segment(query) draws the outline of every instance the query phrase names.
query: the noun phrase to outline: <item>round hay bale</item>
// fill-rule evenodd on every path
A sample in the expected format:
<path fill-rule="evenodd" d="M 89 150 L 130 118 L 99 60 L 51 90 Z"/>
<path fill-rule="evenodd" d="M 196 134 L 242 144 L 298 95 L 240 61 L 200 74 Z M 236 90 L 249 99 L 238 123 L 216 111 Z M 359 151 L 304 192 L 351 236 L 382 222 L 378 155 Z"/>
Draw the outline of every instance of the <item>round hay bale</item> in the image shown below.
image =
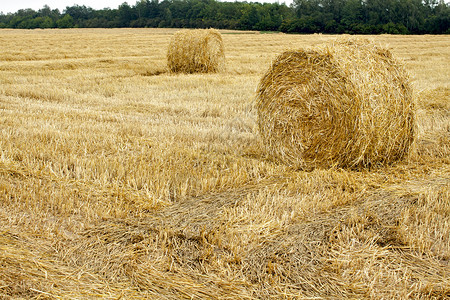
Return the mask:
<path fill-rule="evenodd" d="M 368 40 L 346 39 L 335 42 L 329 46 L 323 46 L 308 50 L 288 51 L 278 56 L 267 73 L 263 77 L 258 86 L 256 102 L 259 130 L 269 155 L 289 165 L 300 168 L 329 167 L 362 167 L 391 163 L 403 158 L 409 151 L 416 137 L 415 108 L 409 76 L 399 61 L 394 58 L 389 50 L 377 46 Z"/>
<path fill-rule="evenodd" d="M 193 73 L 198 72 L 202 73 L 217 72 L 223 70 L 225 57 L 224 54 L 224 44 L 220 33 L 214 29 L 196 29 L 194 30 L 180 30 L 175 33 L 170 42 L 167 55 L 169 71 L 177 73 L 179 72 L 186 73 Z"/>

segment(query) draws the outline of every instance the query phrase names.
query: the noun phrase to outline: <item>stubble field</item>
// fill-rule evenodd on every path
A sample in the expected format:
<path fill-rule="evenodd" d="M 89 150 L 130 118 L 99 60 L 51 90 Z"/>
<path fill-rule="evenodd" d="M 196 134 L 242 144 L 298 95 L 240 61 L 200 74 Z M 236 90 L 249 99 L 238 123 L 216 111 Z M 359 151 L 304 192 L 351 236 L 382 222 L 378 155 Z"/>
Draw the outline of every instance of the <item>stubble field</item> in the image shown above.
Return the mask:
<path fill-rule="evenodd" d="M 317 169 L 306 171 L 292 169 L 267 157 L 258 134 L 254 97 L 258 82 L 274 58 L 284 50 L 307 47 L 334 40 L 337 36 L 238 33 L 221 31 L 225 46 L 226 70 L 216 74 L 169 74 L 166 70 L 167 47 L 174 29 L 74 29 L 70 30 L 0 30 L 0 298 L 53 299 L 143 299 L 343 299 L 444 299 L 450 296 L 450 36 L 366 36 L 389 49 L 407 65 L 417 96 L 417 115 L 419 136 L 414 150 L 407 159 L 394 165 L 370 169 Z"/>

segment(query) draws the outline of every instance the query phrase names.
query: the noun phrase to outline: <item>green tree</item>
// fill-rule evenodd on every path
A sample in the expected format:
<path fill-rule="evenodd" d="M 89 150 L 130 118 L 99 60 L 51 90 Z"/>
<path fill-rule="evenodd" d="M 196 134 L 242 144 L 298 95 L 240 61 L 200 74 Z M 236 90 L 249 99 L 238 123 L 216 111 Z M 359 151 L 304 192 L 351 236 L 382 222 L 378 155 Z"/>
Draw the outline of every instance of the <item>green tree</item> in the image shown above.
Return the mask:
<path fill-rule="evenodd" d="M 55 23 L 49 16 L 47 16 L 41 17 L 41 16 L 34 19 L 34 24 L 33 28 L 42 28 L 40 29 L 49 28 L 54 28 L 56 24 Z"/>
<path fill-rule="evenodd" d="M 119 25 L 121 27 L 128 27 L 130 26 L 130 22 L 136 19 L 135 9 L 134 9 L 130 6 L 129 6 L 127 2 L 125 2 L 120 5 L 118 9 Z"/>
<path fill-rule="evenodd" d="M 256 29 L 256 24 L 260 21 L 261 17 L 257 9 L 255 4 L 247 4 L 244 8 L 242 12 L 242 15 L 239 21 L 239 28 L 249 30 Z"/>
<path fill-rule="evenodd" d="M 72 16 L 68 14 L 65 14 L 61 19 L 57 20 L 56 24 L 58 28 L 73 28 L 74 26 L 74 21 Z"/>
<path fill-rule="evenodd" d="M 37 11 L 29 9 L 20 10 L 15 13 L 5 15 L 0 13 L 0 27 L 12 28 L 89 27 L 196 27 L 202 28 L 213 27 L 220 28 L 262 30 L 280 30 L 284 32 L 311 33 L 315 32 L 373 34 L 385 32 L 398 34 L 411 33 L 417 34 L 428 33 L 449 33 L 450 13 L 449 4 L 443 0 L 297 0 L 289 7 L 283 4 L 244 2 L 223 2 L 215 0 L 136 0 L 135 5 L 129 5 L 126 1 L 116 9 L 108 9 L 94 10 L 88 7 L 75 5 L 66 8 L 62 14 L 57 10 L 52 10 L 48 5 Z"/>

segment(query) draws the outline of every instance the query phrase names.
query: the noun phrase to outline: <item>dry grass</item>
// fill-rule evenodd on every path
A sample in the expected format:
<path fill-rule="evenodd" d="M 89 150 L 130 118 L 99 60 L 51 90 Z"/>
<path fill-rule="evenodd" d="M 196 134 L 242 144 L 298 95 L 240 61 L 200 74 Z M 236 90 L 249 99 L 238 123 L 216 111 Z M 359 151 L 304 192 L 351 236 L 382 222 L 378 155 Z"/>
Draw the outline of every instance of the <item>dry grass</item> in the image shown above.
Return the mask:
<path fill-rule="evenodd" d="M 449 264 L 450 254 L 450 125 L 449 86 L 450 39 L 446 36 L 374 36 L 375 41 L 389 46 L 394 55 L 404 61 L 412 76 L 412 84 L 419 94 L 417 105 L 418 138 L 416 151 L 405 161 L 371 170 L 329 169 L 297 170 L 268 159 L 258 139 L 257 113 L 253 106 L 254 93 L 259 80 L 274 58 L 288 48 L 307 48 L 336 38 L 324 35 L 296 36 L 284 35 L 222 34 L 227 50 L 227 72 L 211 74 L 172 74 L 166 72 L 166 48 L 174 31 L 149 29 L 116 29 L 112 30 L 0 30 L 0 297 L 7 299 L 75 298 L 174 299 L 312 299 L 366 298 L 373 299 L 444 299 L 450 296 Z"/>
<path fill-rule="evenodd" d="M 225 61 L 224 46 L 221 34 L 218 30 L 212 29 L 200 29 L 190 30 L 187 29 L 178 31 L 174 34 L 169 44 L 167 56 L 169 71 L 176 73 L 210 73 L 222 71 L 224 68 Z"/>
<path fill-rule="evenodd" d="M 258 123 L 266 148 L 270 155 L 290 165 L 301 168 L 322 167 L 364 167 L 395 162 L 407 155 L 416 136 L 415 113 L 413 94 L 408 75 L 399 61 L 392 56 L 391 52 L 364 39 L 347 39 L 336 40 L 333 44 L 309 50 L 304 49 L 287 51 L 278 56 L 260 82 L 257 93 Z"/>

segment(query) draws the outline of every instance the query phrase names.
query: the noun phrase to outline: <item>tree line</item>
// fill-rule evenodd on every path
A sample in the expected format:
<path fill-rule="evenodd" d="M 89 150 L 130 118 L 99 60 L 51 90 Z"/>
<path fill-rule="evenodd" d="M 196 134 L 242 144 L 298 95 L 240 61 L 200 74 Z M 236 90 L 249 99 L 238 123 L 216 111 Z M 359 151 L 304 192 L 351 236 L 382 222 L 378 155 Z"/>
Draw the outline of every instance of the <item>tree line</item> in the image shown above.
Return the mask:
<path fill-rule="evenodd" d="M 107 8 L 96 10 L 89 7 L 76 5 L 67 7 L 62 11 L 45 6 L 37 11 L 30 9 L 22 9 L 14 13 L 0 13 L 0 28 L 19 28 L 23 29 L 46 28 L 118 28 L 122 27 L 207 28 L 270 31 L 279 31 L 289 33 L 321 33 L 378 34 L 382 33 L 399 34 L 450 34 L 450 5 L 442 0 L 296 0 L 289 6 L 277 3 L 237 2 L 220 2 L 216 0 L 139 0 L 133 6 L 125 2 L 114 9 Z"/>

